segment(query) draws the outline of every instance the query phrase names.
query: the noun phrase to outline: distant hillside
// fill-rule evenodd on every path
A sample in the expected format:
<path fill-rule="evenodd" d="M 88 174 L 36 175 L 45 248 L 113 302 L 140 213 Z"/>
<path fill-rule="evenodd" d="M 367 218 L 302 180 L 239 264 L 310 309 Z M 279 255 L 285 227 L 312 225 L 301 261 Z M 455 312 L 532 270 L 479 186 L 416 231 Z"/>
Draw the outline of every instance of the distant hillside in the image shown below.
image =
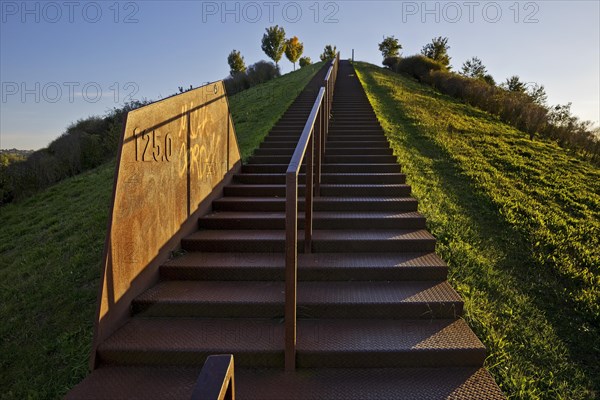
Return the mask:
<path fill-rule="evenodd" d="M 0 149 L 0 166 L 6 166 L 11 163 L 24 160 L 35 151 L 33 150 L 21 150 L 13 148 L 14 149 Z"/>
<path fill-rule="evenodd" d="M 0 338 L 0 399 L 59 399 L 86 375 L 92 336 L 92 329 L 101 268 L 101 258 L 107 223 L 115 163 L 112 161 L 92 170 L 60 182 L 51 187 L 21 201 L 0 207 Z M 264 85 L 256 86 L 229 98 L 241 152 L 247 157 L 254 149 L 320 67 L 322 62 L 282 76 Z"/>
<path fill-rule="evenodd" d="M 500 122 L 498 118 L 462 103 L 412 79 L 369 64 L 357 63 L 358 74 L 419 202 L 419 209 L 427 217 L 429 228 L 438 240 L 437 251 L 450 265 L 451 282 L 465 300 L 466 318 L 488 349 L 489 355 L 486 364 L 509 398 L 532 399 L 590 399 L 600 392 L 600 236 L 600 168 L 550 141 L 542 139 L 529 140 L 528 135 Z"/>

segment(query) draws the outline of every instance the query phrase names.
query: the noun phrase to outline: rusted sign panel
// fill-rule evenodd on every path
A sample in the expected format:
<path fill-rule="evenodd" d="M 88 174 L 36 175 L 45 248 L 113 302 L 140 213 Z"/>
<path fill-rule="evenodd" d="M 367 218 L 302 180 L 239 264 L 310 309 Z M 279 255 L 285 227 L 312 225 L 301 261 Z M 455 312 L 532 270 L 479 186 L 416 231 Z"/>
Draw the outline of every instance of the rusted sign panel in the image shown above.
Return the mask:
<path fill-rule="evenodd" d="M 240 155 L 222 80 L 138 109 L 128 114 L 123 136 L 115 181 L 113 208 L 105 248 L 103 283 L 100 294 L 94 347 L 116 329 L 127 317 L 131 300 L 156 280 L 158 266 L 178 244 L 181 233 L 186 223 L 218 185 L 240 165 Z"/>

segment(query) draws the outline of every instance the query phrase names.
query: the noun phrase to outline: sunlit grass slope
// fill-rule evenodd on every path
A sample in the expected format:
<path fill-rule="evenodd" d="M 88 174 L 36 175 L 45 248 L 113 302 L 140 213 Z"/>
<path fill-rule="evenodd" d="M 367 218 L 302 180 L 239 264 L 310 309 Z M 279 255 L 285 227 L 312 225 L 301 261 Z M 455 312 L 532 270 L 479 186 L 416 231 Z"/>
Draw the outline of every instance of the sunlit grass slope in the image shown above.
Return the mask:
<path fill-rule="evenodd" d="M 101 260 L 113 183 L 114 161 L 91 171 L 66 180 L 21 202 L 0 207 L 0 399 L 59 399 L 87 374 L 88 362 L 96 300 L 101 269 Z M 242 154 L 247 157 L 254 149 L 320 67 L 319 63 L 252 88 L 229 99 Z"/>
<path fill-rule="evenodd" d="M 600 170 L 549 141 L 530 141 L 527 136 L 486 113 L 456 101 L 410 79 L 369 64 L 356 63 L 358 74 L 420 204 L 418 209 L 427 217 L 429 228 L 438 240 L 437 251 L 450 264 L 450 281 L 465 300 L 466 318 L 487 347 L 489 354 L 486 364 L 502 388 L 511 398 L 532 399 L 588 399 L 598 395 L 600 385 Z"/>
<path fill-rule="evenodd" d="M 273 126 L 319 69 L 323 66 L 323 61 L 292 72 L 258 86 L 254 87 L 230 97 L 229 102 L 243 160 L 246 160 L 258 146 Z"/>

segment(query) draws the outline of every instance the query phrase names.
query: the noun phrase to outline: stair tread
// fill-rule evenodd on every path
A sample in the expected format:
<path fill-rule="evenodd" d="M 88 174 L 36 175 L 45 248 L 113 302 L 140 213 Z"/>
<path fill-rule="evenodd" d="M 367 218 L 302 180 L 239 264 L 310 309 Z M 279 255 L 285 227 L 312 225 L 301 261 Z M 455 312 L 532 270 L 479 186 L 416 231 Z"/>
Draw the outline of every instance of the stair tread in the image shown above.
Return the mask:
<path fill-rule="evenodd" d="M 446 263 L 434 252 L 428 253 L 378 253 L 366 254 L 322 253 L 298 254 L 298 267 L 307 269 L 320 267 L 337 268 L 387 268 L 435 267 L 439 266 L 446 267 Z M 283 253 L 208 253 L 190 252 L 181 257 L 176 258 L 167 262 L 165 266 L 198 267 L 221 267 L 225 268 L 248 267 L 263 268 L 261 267 L 283 268 L 285 260 Z"/>
<path fill-rule="evenodd" d="M 355 304 L 379 304 L 383 305 L 396 304 L 446 303 L 463 303 L 458 295 L 446 281 L 355 282 L 298 282 L 298 306 L 306 306 L 318 304 L 334 305 Z M 135 303 L 155 304 L 159 303 L 178 304 L 201 303 L 221 304 L 228 303 L 234 304 L 243 303 L 263 304 L 267 303 L 284 305 L 284 282 L 222 281 L 163 281 L 136 298 Z"/>
<path fill-rule="evenodd" d="M 313 241 L 326 240 L 353 241 L 351 240 L 372 241 L 399 240 L 435 240 L 434 236 L 425 229 L 400 229 L 396 230 L 313 230 Z M 250 240 L 254 241 L 279 240 L 285 240 L 285 230 L 200 230 L 185 238 L 190 241 L 197 240 Z M 298 236 L 300 239 L 304 235 L 303 231 L 299 231 Z"/>
<path fill-rule="evenodd" d="M 417 200 L 411 197 L 326 197 L 320 196 L 322 197 L 315 197 L 313 202 L 362 202 L 366 201 L 375 202 L 412 202 Z M 247 197 L 227 196 L 214 201 L 221 202 L 229 202 L 233 203 L 246 202 L 254 202 L 258 201 L 263 202 L 285 202 L 285 197 Z M 304 198 L 300 197 L 297 201 L 304 202 Z"/>
<path fill-rule="evenodd" d="M 350 211 L 346 212 L 326 211 L 313 211 L 313 219 L 390 219 L 413 218 L 424 218 L 420 213 L 412 211 L 402 212 L 368 211 Z M 285 218 L 285 212 L 237 211 L 216 211 L 201 218 L 202 219 L 250 219 L 257 218 L 278 219 Z M 299 213 L 298 217 L 301 219 L 305 217 L 304 213 Z"/>
<path fill-rule="evenodd" d="M 421 399 L 425 400 L 460 399 L 474 399 L 499 400 L 505 398 L 485 368 L 324 368 L 298 369 L 295 374 L 288 374 L 281 369 L 260 368 L 256 369 L 243 368 L 236 366 L 235 373 L 236 397 L 241 400 L 248 399 L 264 400 L 329 399 L 365 400 L 374 399 Z M 106 366 L 96 370 L 70 392 L 67 396 L 66 400 L 86 399 L 91 400 L 110 399 L 128 399 L 169 400 L 190 399 L 200 371 L 200 367 L 156 367 Z"/>
<path fill-rule="evenodd" d="M 277 319 L 245 318 L 222 318 L 214 319 L 192 318 L 133 318 L 98 347 L 99 353 L 108 352 L 205 352 L 213 354 L 232 353 L 235 357 L 237 353 L 282 352 L 284 347 L 283 322 Z M 298 319 L 297 349 L 298 353 L 340 353 L 419 352 L 447 350 L 473 350 L 485 353 L 485 347 L 462 319 L 401 320 L 345 319 Z"/>

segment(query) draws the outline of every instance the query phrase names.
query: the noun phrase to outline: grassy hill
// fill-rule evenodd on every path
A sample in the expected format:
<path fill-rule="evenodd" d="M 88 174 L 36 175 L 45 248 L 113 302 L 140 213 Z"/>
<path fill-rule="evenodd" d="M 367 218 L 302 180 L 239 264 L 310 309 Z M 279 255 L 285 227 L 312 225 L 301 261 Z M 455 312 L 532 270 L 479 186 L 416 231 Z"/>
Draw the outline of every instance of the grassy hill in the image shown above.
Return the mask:
<path fill-rule="evenodd" d="M 87 374 L 89 353 L 92 340 L 92 330 L 101 270 L 101 259 L 111 198 L 114 169 L 114 161 L 96 169 L 66 180 L 21 202 L 0 207 L 0 322 L 0 399 L 53 399 L 61 397 Z M 272 126 L 323 64 L 318 63 L 235 95 L 229 99 L 242 154 L 247 158 Z"/>
<path fill-rule="evenodd" d="M 427 217 L 429 228 L 438 240 L 437 251 L 450 265 L 451 282 L 465 300 L 466 318 L 487 347 L 489 355 L 486 364 L 504 391 L 512 398 L 533 399 L 594 399 L 600 388 L 600 169 L 548 141 L 530 141 L 527 136 L 486 113 L 443 95 L 410 79 L 369 64 L 356 63 L 357 72 L 419 201 L 419 209 Z"/>

